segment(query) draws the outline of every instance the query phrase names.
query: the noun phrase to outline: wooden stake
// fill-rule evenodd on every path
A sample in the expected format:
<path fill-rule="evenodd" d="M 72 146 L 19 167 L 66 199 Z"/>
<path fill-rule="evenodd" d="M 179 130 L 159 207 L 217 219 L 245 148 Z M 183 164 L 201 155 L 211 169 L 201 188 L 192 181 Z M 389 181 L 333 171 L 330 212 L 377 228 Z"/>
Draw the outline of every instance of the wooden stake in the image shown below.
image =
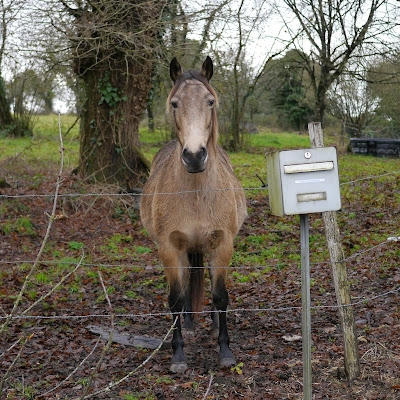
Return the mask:
<path fill-rule="evenodd" d="M 345 262 L 344 252 L 342 247 L 340 233 L 335 212 L 322 212 L 325 227 L 325 231 L 332 267 L 335 289 L 343 333 L 344 349 L 344 361 L 346 374 L 349 381 L 355 380 L 360 374 L 360 367 L 357 336 L 356 333 L 353 309 L 350 305 L 351 304 L 350 287 L 348 280 Z M 312 148 L 324 147 L 323 134 L 320 122 L 311 122 L 308 126 L 310 139 Z"/>

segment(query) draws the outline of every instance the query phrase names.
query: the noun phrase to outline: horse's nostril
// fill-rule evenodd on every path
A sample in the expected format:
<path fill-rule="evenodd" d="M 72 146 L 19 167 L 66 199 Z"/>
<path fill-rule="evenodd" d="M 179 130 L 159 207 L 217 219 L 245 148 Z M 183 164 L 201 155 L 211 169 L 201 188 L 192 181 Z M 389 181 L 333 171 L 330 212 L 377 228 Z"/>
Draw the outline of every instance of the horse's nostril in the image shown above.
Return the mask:
<path fill-rule="evenodd" d="M 190 157 L 190 153 L 185 147 L 182 152 L 182 158 L 187 161 Z"/>
<path fill-rule="evenodd" d="M 200 157 L 203 162 L 207 157 L 208 156 L 207 149 L 204 147 L 203 146 L 200 150 Z"/>

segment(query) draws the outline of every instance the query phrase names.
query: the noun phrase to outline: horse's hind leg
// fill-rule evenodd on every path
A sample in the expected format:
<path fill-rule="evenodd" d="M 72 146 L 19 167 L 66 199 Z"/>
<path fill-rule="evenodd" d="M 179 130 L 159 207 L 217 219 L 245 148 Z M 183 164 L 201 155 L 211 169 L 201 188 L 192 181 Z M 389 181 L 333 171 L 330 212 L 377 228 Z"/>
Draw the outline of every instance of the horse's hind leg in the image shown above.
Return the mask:
<path fill-rule="evenodd" d="M 200 310 L 203 291 L 204 281 L 203 256 L 202 253 L 188 253 L 189 271 L 189 283 L 186 287 L 185 294 L 184 311 L 184 320 L 183 327 L 189 330 L 189 331 L 193 331 L 193 326 L 194 316 L 193 312 L 196 312 Z"/>

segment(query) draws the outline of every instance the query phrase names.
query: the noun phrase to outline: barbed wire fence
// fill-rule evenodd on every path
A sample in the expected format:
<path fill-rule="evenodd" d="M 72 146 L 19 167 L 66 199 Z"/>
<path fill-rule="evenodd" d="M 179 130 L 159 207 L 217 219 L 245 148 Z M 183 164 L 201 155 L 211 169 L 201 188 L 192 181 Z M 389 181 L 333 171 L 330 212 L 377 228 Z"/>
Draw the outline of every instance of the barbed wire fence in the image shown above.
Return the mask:
<path fill-rule="evenodd" d="M 157 265 L 148 265 L 84 262 L 85 255 L 83 253 L 73 270 L 64 275 L 51 289 L 23 311 L 17 311 L 30 278 L 37 267 L 39 263 L 46 264 L 73 264 L 69 262 L 56 260 L 41 260 L 42 250 L 46 243 L 53 223 L 57 218 L 56 211 L 59 198 L 71 197 L 130 196 L 130 197 L 143 196 L 165 195 L 172 196 L 205 191 L 201 190 L 145 194 L 135 193 L 59 193 L 62 185 L 63 155 L 62 137 L 60 133 L 61 151 L 61 158 L 60 169 L 54 194 L 17 194 L 13 195 L 1 194 L 0 199 L 27 199 L 46 198 L 53 199 L 52 213 L 48 215 L 49 221 L 45 236 L 38 254 L 35 260 L 1 260 L 0 265 L 7 266 L 11 264 L 32 264 L 32 267 L 27 275 L 11 311 L 0 316 L 0 334 L 2 334 L 13 321 L 24 320 L 79 320 L 100 318 L 111 320 L 111 332 L 113 331 L 115 318 L 154 318 L 170 316 L 170 312 L 134 313 L 118 313 L 114 312 L 102 279 L 99 279 L 109 307 L 109 313 L 102 313 L 74 314 L 72 309 L 63 309 L 64 315 L 37 315 L 29 312 L 54 292 L 59 286 L 82 266 L 104 268 L 124 267 L 129 268 L 161 268 Z M 112 382 L 104 388 L 89 394 L 90 385 L 85 391 L 81 398 L 87 398 L 94 397 L 102 393 L 106 393 L 131 377 L 151 359 L 160 349 L 162 345 L 168 338 L 174 327 L 175 320 L 161 342 L 159 347 L 153 351 L 145 361 L 127 374 L 118 382 Z M 26 344 L 30 338 L 22 336 L 0 354 L 0 359 L 14 349 L 20 346 L 18 354 L 1 379 L 0 390 L 0 395 L 11 372 L 21 355 Z M 228 310 L 229 313 L 241 313 L 286 312 L 290 310 L 301 310 L 301 306 L 289 306 L 276 305 L 269 307 L 234 308 Z M 387 238 L 378 244 L 358 252 L 346 258 L 343 262 L 352 260 L 366 253 L 374 251 L 383 246 L 389 246 L 400 241 L 400 237 L 394 231 Z M 63 381 L 37 397 L 45 397 L 65 384 L 94 353 L 99 344 L 99 339 L 91 351 Z M 370 302 L 379 298 L 399 294 L 400 286 L 376 295 L 359 299 L 345 306 L 353 307 Z M 341 185 L 352 185 L 367 180 L 376 180 L 384 177 L 400 175 L 400 170 L 373 175 L 341 183 Z M 333 304 L 313 305 L 311 309 L 338 309 L 339 305 Z M 245 187 L 244 191 L 261 191 L 267 189 L 267 185 L 260 187 Z M 102 355 L 99 361 L 104 357 L 112 341 L 112 334 L 110 339 L 103 347 Z M 250 269 L 269 267 L 267 265 L 254 265 L 248 266 L 244 265 L 239 268 Z M 210 191 L 242 190 L 240 188 L 222 188 L 220 189 L 206 189 Z M 203 310 L 192 314 L 209 314 L 210 310 Z M 331 262 L 317 262 L 312 264 L 318 265 L 325 264 L 331 264 Z M 298 265 L 298 262 L 289 263 L 285 262 L 284 265 Z M 212 374 L 209 386 L 206 393 L 210 390 L 212 379 Z M 225 266 L 230 269 L 237 269 L 239 267 Z M 95 375 L 95 370 L 91 376 L 91 383 Z M 276 266 L 277 262 L 269 265 Z"/>

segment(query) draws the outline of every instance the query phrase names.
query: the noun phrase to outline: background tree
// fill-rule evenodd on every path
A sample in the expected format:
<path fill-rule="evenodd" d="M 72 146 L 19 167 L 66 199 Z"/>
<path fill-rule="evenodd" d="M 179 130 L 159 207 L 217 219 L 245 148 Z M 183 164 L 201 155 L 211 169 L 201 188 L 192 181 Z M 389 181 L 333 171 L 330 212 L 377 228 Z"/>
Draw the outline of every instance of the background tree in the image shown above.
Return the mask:
<path fill-rule="evenodd" d="M 218 89 L 225 107 L 220 114 L 222 123 L 221 132 L 226 146 L 236 151 L 243 143 L 243 137 L 246 113 L 250 110 L 249 102 L 257 90 L 271 60 L 284 50 L 279 50 L 274 54 L 268 51 L 260 53 L 257 49 L 250 51 L 250 45 L 255 39 L 260 37 L 263 24 L 266 24 L 271 14 L 271 10 L 267 1 L 249 2 L 242 0 L 236 4 L 229 4 L 232 6 L 224 13 L 228 31 L 232 31 L 232 25 L 234 28 L 231 39 L 225 42 L 223 46 L 217 41 L 218 48 L 214 45 L 212 49 L 217 61 L 216 76 L 213 83 L 220 81 Z M 227 48 L 227 50 L 222 50 L 218 47 Z"/>
<path fill-rule="evenodd" d="M 400 53 L 396 52 L 392 56 L 378 59 L 373 64 L 369 69 L 367 73 L 368 85 L 368 89 L 373 96 L 377 98 L 377 102 L 376 115 L 379 120 L 379 124 L 384 128 L 385 134 L 391 136 L 400 137 Z"/>
<path fill-rule="evenodd" d="M 337 82 L 332 87 L 327 96 L 327 108 L 329 113 L 342 122 L 344 132 L 350 137 L 361 137 L 363 132 L 367 126 L 376 121 L 376 110 L 378 103 L 377 99 L 365 82 L 350 80 L 346 80 L 342 79 Z"/>
<path fill-rule="evenodd" d="M 10 104 L 7 98 L 6 86 L 4 79 L 4 64 L 5 58 L 9 57 L 13 53 L 12 45 L 10 42 L 13 34 L 17 29 L 17 24 L 24 1 L 22 0 L 0 0 L 0 82 L 0 129 L 7 134 L 18 136 L 32 133 L 30 128 L 25 121 L 15 119 L 10 109 Z"/>
<path fill-rule="evenodd" d="M 326 109 L 326 102 L 328 90 L 335 81 L 346 72 L 355 72 L 355 65 L 357 60 L 374 53 L 388 51 L 396 26 L 396 20 L 395 16 L 398 12 L 398 8 L 384 0 L 329 0 L 325 1 L 309 0 L 281 0 L 288 8 L 288 13 L 277 7 L 291 40 L 302 55 L 302 63 L 309 76 L 315 96 L 315 120 L 323 122 Z M 349 67 L 350 60 L 353 64 Z M 306 50 L 309 46 L 310 50 Z"/>
<path fill-rule="evenodd" d="M 277 116 L 281 127 L 294 129 L 298 130 L 306 128 L 314 113 L 313 105 L 314 99 L 311 88 L 311 84 L 302 62 L 304 55 L 295 50 L 290 50 L 282 57 L 272 61 L 267 75 L 269 80 L 268 90 L 272 105 Z"/>
<path fill-rule="evenodd" d="M 56 80 L 54 75 L 42 73 L 38 72 L 31 68 L 29 68 L 19 73 L 15 74 L 11 80 L 7 84 L 8 100 L 10 103 L 15 116 L 20 119 L 23 119 L 26 113 L 41 113 L 48 114 L 54 112 L 54 105 Z"/>

